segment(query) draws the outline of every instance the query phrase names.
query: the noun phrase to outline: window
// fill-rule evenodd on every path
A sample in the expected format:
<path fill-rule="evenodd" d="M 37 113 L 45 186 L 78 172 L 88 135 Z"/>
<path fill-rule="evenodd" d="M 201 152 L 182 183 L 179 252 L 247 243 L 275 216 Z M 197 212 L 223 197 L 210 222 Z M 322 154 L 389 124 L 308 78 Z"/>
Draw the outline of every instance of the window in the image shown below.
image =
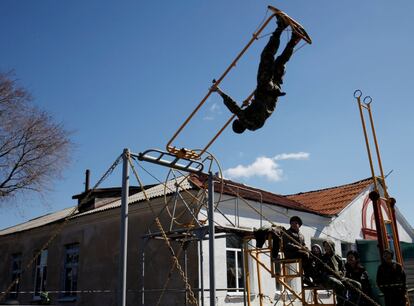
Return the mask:
<path fill-rule="evenodd" d="M 78 271 L 79 253 L 79 244 L 71 244 L 66 246 L 65 258 L 64 267 L 64 281 L 63 285 L 64 297 L 72 297 L 76 296 L 77 284 Z"/>
<path fill-rule="evenodd" d="M 230 235 L 226 237 L 226 251 L 227 273 L 227 285 L 228 291 L 232 292 L 236 292 L 243 291 L 244 285 L 243 262 L 242 239 L 235 235 Z"/>
<path fill-rule="evenodd" d="M 37 256 L 34 268 L 34 299 L 40 299 L 40 293 L 46 291 L 46 286 L 47 268 L 47 264 L 48 250 L 46 249 L 47 250 L 42 250 L 38 257 Z"/>
<path fill-rule="evenodd" d="M 17 254 L 12 254 L 12 259 L 11 257 L 12 265 L 11 263 L 12 269 L 11 273 L 12 275 L 12 282 L 15 282 L 17 278 L 17 282 L 13 284 L 13 285 L 10 291 L 9 297 L 16 299 L 18 295 L 20 278 L 22 270 L 21 266 L 22 258 L 22 254 L 20 253 L 15 253 Z"/>
<path fill-rule="evenodd" d="M 352 243 L 346 242 L 341 242 L 341 256 L 346 259 L 346 254 L 347 256 L 348 251 L 352 250 L 356 250 L 356 245 Z"/>

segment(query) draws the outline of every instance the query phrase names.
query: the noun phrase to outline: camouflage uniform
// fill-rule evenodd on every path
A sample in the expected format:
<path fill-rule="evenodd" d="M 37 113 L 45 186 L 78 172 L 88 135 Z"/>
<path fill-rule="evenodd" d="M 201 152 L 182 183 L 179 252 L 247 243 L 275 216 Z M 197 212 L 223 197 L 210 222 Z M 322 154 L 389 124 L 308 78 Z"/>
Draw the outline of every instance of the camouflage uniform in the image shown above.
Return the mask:
<path fill-rule="evenodd" d="M 326 240 L 323 244 L 328 243 L 332 250 L 332 254 L 324 253 L 322 256 L 322 260 L 324 264 L 328 266 L 331 270 L 326 269 L 326 268 L 321 277 L 321 285 L 328 289 L 333 289 L 337 296 L 337 305 L 342 306 L 345 304 L 345 300 L 346 288 L 343 282 L 339 279 L 337 275 L 343 277 L 345 272 L 344 265 L 340 256 L 335 253 L 335 245 L 331 240 Z M 332 270 L 336 272 L 335 273 L 331 271 Z"/>
<path fill-rule="evenodd" d="M 359 263 L 354 267 L 353 267 L 347 263 L 345 265 L 346 274 L 345 272 L 345 280 L 352 281 L 351 284 L 360 289 L 367 295 L 372 298 L 372 292 L 368 274 L 365 268 Z M 350 287 L 347 291 L 347 297 L 349 301 L 349 305 L 354 305 L 356 304 L 362 306 L 373 304 L 363 296 L 357 291 Z"/>
<path fill-rule="evenodd" d="M 267 119 L 274 111 L 278 97 L 286 94 L 281 91 L 282 78 L 284 74 L 285 66 L 293 53 L 293 50 L 297 42 L 297 38 L 294 34 L 291 39 L 287 44 L 283 52 L 275 60 L 274 57 L 279 47 L 281 34 L 284 30 L 278 27 L 272 35 L 269 41 L 262 51 L 261 58 L 258 70 L 257 81 L 257 87 L 252 102 L 245 109 L 241 109 L 238 105 L 232 98 L 225 94 L 220 94 L 223 98 L 224 103 L 231 112 L 236 115 L 246 128 L 253 131 L 262 127 Z"/>
<path fill-rule="evenodd" d="M 378 267 L 377 276 L 377 284 L 380 290 L 384 293 L 385 303 L 386 306 L 406 306 L 406 276 L 404 271 L 402 267 L 399 263 L 393 262 L 390 264 L 384 262 Z"/>

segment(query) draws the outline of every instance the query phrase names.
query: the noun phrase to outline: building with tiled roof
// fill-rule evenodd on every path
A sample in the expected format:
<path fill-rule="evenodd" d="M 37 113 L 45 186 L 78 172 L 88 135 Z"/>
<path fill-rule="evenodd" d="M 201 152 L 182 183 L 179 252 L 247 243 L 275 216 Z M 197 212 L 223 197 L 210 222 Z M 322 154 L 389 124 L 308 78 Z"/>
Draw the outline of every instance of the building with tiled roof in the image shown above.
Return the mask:
<path fill-rule="evenodd" d="M 338 214 L 350 204 L 357 197 L 372 184 L 372 179 L 370 178 L 348 184 L 306 192 L 302 192 L 290 195 L 286 195 L 287 198 L 300 203 L 309 209 L 316 211 L 324 215 L 328 215 L 333 216 Z"/>

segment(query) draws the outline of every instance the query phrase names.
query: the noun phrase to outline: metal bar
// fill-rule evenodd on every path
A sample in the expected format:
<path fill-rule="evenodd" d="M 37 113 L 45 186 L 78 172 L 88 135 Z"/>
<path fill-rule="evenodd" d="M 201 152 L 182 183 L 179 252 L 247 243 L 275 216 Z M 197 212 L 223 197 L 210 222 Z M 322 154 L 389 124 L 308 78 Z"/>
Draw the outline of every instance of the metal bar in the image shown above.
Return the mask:
<path fill-rule="evenodd" d="M 272 14 L 263 24 L 256 33 L 253 34 L 253 36 L 248 43 L 237 56 L 233 61 L 227 68 L 225 71 L 216 82 L 217 83 L 214 84 L 219 85 L 221 82 L 227 75 L 232 68 L 236 66 L 236 64 L 241 57 L 247 50 L 257 38 L 258 36 L 264 29 L 270 21 L 275 15 L 276 14 Z M 188 123 L 205 102 L 211 94 L 212 93 L 211 88 L 206 95 L 195 109 L 184 122 L 175 133 L 171 139 L 169 141 L 166 146 L 168 152 L 168 150 L 171 144 L 176 138 L 178 135 Z"/>
<path fill-rule="evenodd" d="M 223 126 L 217 133 L 204 148 L 199 154 L 201 157 L 208 149 L 222 133 L 233 120 L 233 119 L 237 116 L 233 114 Z"/>
<path fill-rule="evenodd" d="M 283 272 L 284 270 L 283 276 L 281 276 L 275 275 L 275 278 L 289 290 L 294 296 L 300 300 L 302 300 L 302 298 L 298 295 L 294 289 L 289 286 L 286 282 L 281 279 L 282 278 L 295 278 L 299 276 L 296 274 L 291 277 L 288 275 L 287 274 L 285 268 L 285 263 L 283 263 Z M 250 252 L 250 256 L 256 260 L 258 264 L 270 273 L 271 273 L 271 270 L 264 265 L 256 256 L 251 253 Z"/>
<path fill-rule="evenodd" d="M 119 306 L 126 306 L 126 300 L 127 270 L 127 258 L 128 236 L 128 208 L 129 186 L 129 162 L 130 154 L 128 149 L 124 149 L 122 158 L 123 158 L 122 188 L 121 210 L 120 231 L 120 249 L 119 272 L 119 280 L 118 303 Z"/>
<path fill-rule="evenodd" d="M 268 272 L 271 274 L 271 270 L 265 265 L 254 255 L 252 254 L 254 253 L 250 252 L 250 256 L 256 260 L 258 264 L 262 267 Z"/>
<path fill-rule="evenodd" d="M 385 178 L 382 165 L 380 153 L 375 130 L 372 113 L 371 108 L 369 103 L 368 106 L 368 111 L 373 138 L 375 146 L 377 157 L 379 167 L 382 180 L 382 181 L 384 185 L 384 194 L 387 199 L 389 198 L 389 197 L 385 183 Z"/>
<path fill-rule="evenodd" d="M 182 159 L 189 163 L 185 165 L 178 163 L 179 159 L 176 156 L 169 153 L 163 152 L 159 150 L 151 149 L 153 150 L 148 150 L 137 155 L 134 154 L 130 155 L 139 159 L 137 160 L 145 161 L 151 163 L 173 168 L 179 170 L 181 170 L 198 174 L 202 172 L 204 166 L 202 163 L 188 159 L 184 158 Z M 174 157 L 173 161 L 166 160 L 160 158 L 164 155 Z M 158 158 L 153 156 L 149 155 L 149 153 L 155 153 L 159 154 Z"/>
<path fill-rule="evenodd" d="M 385 229 L 384 219 L 383 218 L 380 204 L 379 199 L 373 200 L 371 199 L 373 203 L 373 207 L 375 220 L 376 224 L 377 237 L 379 241 L 380 249 L 380 258 L 383 254 L 383 250 L 388 247 L 388 241 Z M 379 190 L 378 186 L 377 179 L 373 165 L 372 157 L 367 133 L 365 121 L 362 108 L 363 106 L 360 96 L 356 98 L 358 103 L 363 129 L 366 145 L 370 166 L 372 177 L 374 181 L 374 185 L 375 191 L 379 194 Z M 370 109 L 369 104 L 366 104 L 365 107 L 368 111 L 370 115 L 370 121 L 372 118 L 371 114 L 369 110 Z M 371 128 L 373 128 L 373 124 L 371 120 Z M 375 132 L 373 129 L 373 135 Z"/>
<path fill-rule="evenodd" d="M 235 200 L 235 226 L 239 227 L 238 217 L 239 209 L 239 205 L 238 201 L 239 203 L 238 199 L 239 201 L 239 197 L 238 194 Z"/>
<path fill-rule="evenodd" d="M 233 120 L 234 119 L 236 115 L 232 115 L 230 118 L 218 132 L 210 141 L 205 147 L 199 154 L 200 156 L 204 154 L 208 149 L 222 133 Z M 246 100 L 246 101 L 250 101 L 252 98 L 255 92 L 255 89 L 248 97 Z"/>
<path fill-rule="evenodd" d="M 184 252 L 184 271 L 185 279 L 188 279 L 188 262 L 187 249 L 185 249 Z M 184 298 L 185 302 L 184 305 L 187 306 L 188 291 L 186 287 L 185 288 L 185 293 Z"/>
<path fill-rule="evenodd" d="M 394 238 L 393 236 L 394 242 L 394 247 L 396 252 L 396 256 L 397 262 L 398 262 L 403 265 L 403 259 L 399 243 L 399 236 L 397 228 L 394 233 L 394 229 L 393 228 Z M 396 228 L 397 222 L 395 211 L 395 204 L 396 202 L 394 198 L 390 198 L 388 203 L 390 210 L 390 216 L 392 223 Z"/>
<path fill-rule="evenodd" d="M 203 247 L 203 241 L 201 238 L 199 241 L 200 248 L 199 246 L 199 250 L 200 256 L 199 254 L 200 262 L 200 275 L 201 283 L 200 281 L 201 291 L 201 306 L 204 306 L 204 266 Z"/>
<path fill-rule="evenodd" d="M 371 199 L 373 205 L 373 209 L 376 228 L 377 233 L 377 237 L 379 248 L 380 254 L 380 258 L 382 258 L 384 249 L 386 248 L 387 242 L 386 236 L 384 232 L 384 229 L 382 224 L 383 220 L 382 218 L 381 207 L 379 201 L 381 201 L 377 198 L 378 192 L 374 191 L 369 194 L 369 198 Z"/>
<path fill-rule="evenodd" d="M 234 188 L 237 188 L 237 193 L 236 191 L 235 195 L 237 199 L 240 197 L 239 192 L 240 189 L 243 190 L 255 193 L 259 195 L 260 197 L 260 226 L 262 226 L 262 218 L 263 214 L 262 211 L 263 201 L 263 197 L 262 193 L 256 190 L 254 190 L 250 188 L 243 187 L 228 183 L 226 183 L 226 186 L 230 186 Z M 247 201 L 246 199 L 245 201 Z"/>
<path fill-rule="evenodd" d="M 242 259 L 243 275 L 244 283 L 245 281 L 243 288 L 243 306 L 247 306 L 246 285 L 246 275 L 245 271 L 246 261 L 244 247 L 244 239 L 243 241 L 243 245 L 242 250 L 243 254 Z"/>
<path fill-rule="evenodd" d="M 250 272 L 248 262 L 248 254 L 249 256 L 248 249 L 248 244 L 246 240 L 243 241 L 244 257 L 244 261 L 245 279 L 245 285 L 247 293 L 247 302 L 248 306 L 251 306 L 251 302 L 250 295 L 251 294 L 250 289 Z"/>
<path fill-rule="evenodd" d="M 379 147 L 376 135 L 373 119 L 372 112 L 370 104 L 368 104 L 368 110 L 371 126 L 374 142 L 376 150 L 377 158 L 381 176 L 383 186 L 384 194 L 386 199 L 386 205 L 390 219 L 391 223 L 393 240 L 394 249 L 396 254 L 396 259 L 398 263 L 403 264 L 403 259 L 402 259 L 400 247 L 398 237 L 398 230 L 395 218 L 394 220 L 395 215 L 393 207 L 391 207 L 389 200 L 389 195 L 387 189 L 381 158 L 380 153 Z"/>
<path fill-rule="evenodd" d="M 363 129 L 366 145 L 366 147 L 368 155 L 369 161 L 372 177 L 374 181 L 375 191 L 379 192 L 378 191 L 377 180 L 376 178 L 374 169 L 373 164 L 371 152 L 369 144 L 368 138 L 365 121 L 362 109 L 362 103 L 360 99 L 360 97 L 357 97 L 360 114 Z"/>
<path fill-rule="evenodd" d="M 215 253 L 214 246 L 215 238 L 214 215 L 214 187 L 213 176 L 212 172 L 209 172 L 208 185 L 208 214 L 209 236 L 209 270 L 210 292 L 210 306 L 215 306 L 216 293 L 215 280 Z"/>
<path fill-rule="evenodd" d="M 304 306 L 306 302 L 305 297 L 305 292 L 303 278 L 303 271 L 302 260 L 299 260 L 299 271 L 301 283 L 301 291 L 300 293 L 302 297 L 301 300 L 301 301 Z"/>
<path fill-rule="evenodd" d="M 197 217 L 192 211 L 186 202 L 186 201 L 180 193 L 178 193 L 178 195 L 181 199 L 183 203 L 195 221 L 200 228 L 202 226 L 199 221 Z"/>
<path fill-rule="evenodd" d="M 259 261 L 260 259 L 260 255 L 256 250 L 257 261 L 256 259 L 257 274 L 258 282 L 259 298 L 260 306 L 263 306 L 263 295 L 262 290 L 261 277 Z"/>
<path fill-rule="evenodd" d="M 142 287 L 141 296 L 141 305 L 144 306 L 145 306 L 145 251 L 148 239 L 146 238 L 142 238 L 143 242 L 142 253 L 142 275 L 141 273 L 142 279 L 142 284 L 141 289 Z"/>

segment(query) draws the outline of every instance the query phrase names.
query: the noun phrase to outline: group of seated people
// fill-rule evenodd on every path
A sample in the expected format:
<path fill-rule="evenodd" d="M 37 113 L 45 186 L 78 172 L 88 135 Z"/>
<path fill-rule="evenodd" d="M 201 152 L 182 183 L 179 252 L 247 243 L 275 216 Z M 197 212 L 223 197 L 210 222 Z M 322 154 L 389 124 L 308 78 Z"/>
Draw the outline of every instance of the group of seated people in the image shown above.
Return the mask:
<path fill-rule="evenodd" d="M 346 255 L 346 262 L 344 263 L 342 257 L 335 253 L 335 245 L 333 241 L 329 240 L 323 241 L 322 247 L 318 244 L 313 244 L 310 251 L 306 246 L 304 236 L 299 230 L 302 225 L 302 219 L 297 216 L 290 217 L 290 228 L 286 230 L 282 228 L 275 234 L 275 229 L 272 230 L 273 240 L 272 255 L 273 259 L 277 259 L 279 250 L 282 249 L 285 259 L 301 259 L 303 270 L 303 281 L 306 286 L 316 286 L 328 289 L 332 289 L 336 292 L 338 306 L 349 305 L 372 305 L 372 293 L 367 271 L 361 264 L 358 252 L 354 250 L 350 250 Z M 392 283 L 399 282 L 403 285 L 399 286 L 405 290 L 405 276 L 400 273 L 398 269 L 401 265 L 397 264 L 392 260 L 393 252 L 387 249 L 384 253 L 383 263 L 378 267 L 377 283 L 380 290 L 384 293 L 386 305 L 406 305 L 402 301 L 405 296 L 405 292 L 400 294 L 397 287 L 393 288 L 386 285 L 395 273 L 396 279 L 392 279 Z M 399 296 L 401 299 L 401 303 L 397 302 Z"/>

